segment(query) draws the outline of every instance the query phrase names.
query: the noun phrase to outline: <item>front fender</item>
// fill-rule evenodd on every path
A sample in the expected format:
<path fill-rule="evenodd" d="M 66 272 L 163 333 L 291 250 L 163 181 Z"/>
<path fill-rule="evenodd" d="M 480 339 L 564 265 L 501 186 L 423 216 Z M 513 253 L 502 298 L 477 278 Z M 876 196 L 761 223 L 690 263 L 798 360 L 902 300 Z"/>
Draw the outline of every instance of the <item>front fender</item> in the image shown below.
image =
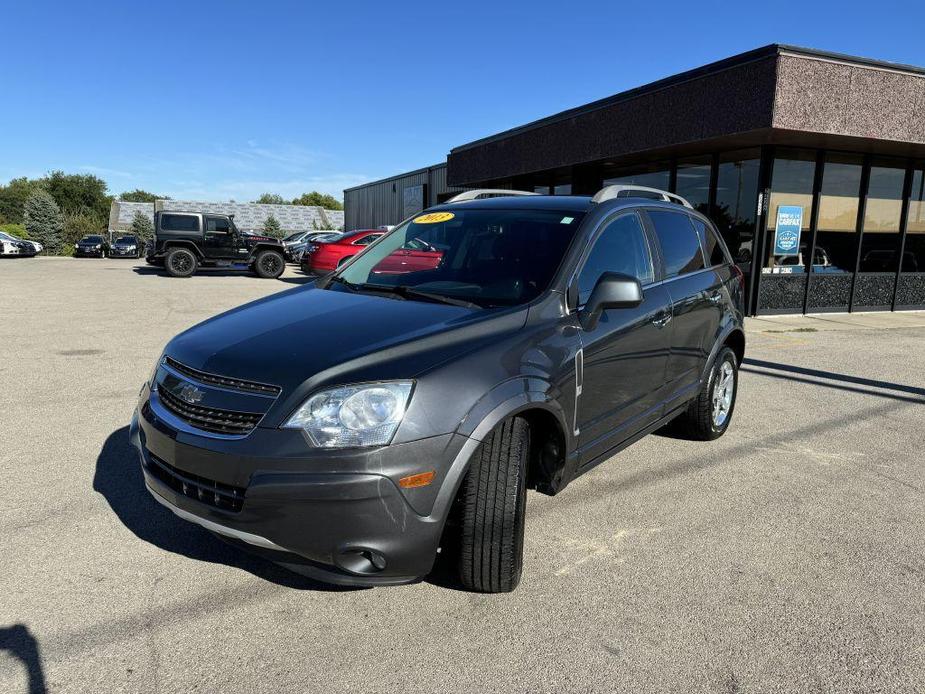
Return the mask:
<path fill-rule="evenodd" d="M 461 423 L 456 432 L 467 438 L 452 462 L 445 476 L 429 519 L 443 523 L 457 494 L 474 454 L 487 435 L 503 420 L 528 410 L 542 409 L 555 417 L 562 431 L 567 432 L 566 417 L 556 397 L 558 389 L 542 379 L 525 377 L 512 379 L 496 386 L 476 403 Z"/>

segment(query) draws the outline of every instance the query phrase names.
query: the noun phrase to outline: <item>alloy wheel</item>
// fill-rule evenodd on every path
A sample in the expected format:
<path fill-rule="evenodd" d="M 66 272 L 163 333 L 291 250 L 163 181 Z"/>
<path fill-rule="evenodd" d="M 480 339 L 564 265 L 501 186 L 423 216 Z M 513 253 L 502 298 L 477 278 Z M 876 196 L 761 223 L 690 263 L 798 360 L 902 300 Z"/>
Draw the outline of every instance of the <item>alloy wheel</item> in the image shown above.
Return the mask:
<path fill-rule="evenodd" d="M 713 423 L 716 428 L 721 428 L 728 418 L 732 405 L 735 387 L 735 377 L 733 365 L 728 361 L 724 361 L 720 367 L 715 380 L 712 400 L 713 408 Z"/>

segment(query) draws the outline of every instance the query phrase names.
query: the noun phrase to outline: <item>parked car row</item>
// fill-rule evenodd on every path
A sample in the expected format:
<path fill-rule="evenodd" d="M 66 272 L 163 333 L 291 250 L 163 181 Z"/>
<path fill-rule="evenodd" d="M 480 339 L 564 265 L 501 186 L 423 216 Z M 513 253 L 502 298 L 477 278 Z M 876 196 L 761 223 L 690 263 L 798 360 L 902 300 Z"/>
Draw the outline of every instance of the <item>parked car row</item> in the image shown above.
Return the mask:
<path fill-rule="evenodd" d="M 8 256 L 33 257 L 41 251 L 44 247 L 39 243 L 22 239 L 5 232 L 0 231 L 0 256 Z"/>

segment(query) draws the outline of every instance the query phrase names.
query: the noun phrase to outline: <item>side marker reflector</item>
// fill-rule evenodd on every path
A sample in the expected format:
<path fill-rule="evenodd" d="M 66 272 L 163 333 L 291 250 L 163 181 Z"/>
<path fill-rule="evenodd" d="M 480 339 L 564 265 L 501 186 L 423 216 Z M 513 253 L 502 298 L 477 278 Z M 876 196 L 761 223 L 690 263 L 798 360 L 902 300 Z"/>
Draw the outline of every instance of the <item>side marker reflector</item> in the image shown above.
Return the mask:
<path fill-rule="evenodd" d="M 416 488 L 429 485 L 433 480 L 435 476 L 435 471 L 429 471 L 404 477 L 399 480 L 399 486 L 403 488 Z"/>

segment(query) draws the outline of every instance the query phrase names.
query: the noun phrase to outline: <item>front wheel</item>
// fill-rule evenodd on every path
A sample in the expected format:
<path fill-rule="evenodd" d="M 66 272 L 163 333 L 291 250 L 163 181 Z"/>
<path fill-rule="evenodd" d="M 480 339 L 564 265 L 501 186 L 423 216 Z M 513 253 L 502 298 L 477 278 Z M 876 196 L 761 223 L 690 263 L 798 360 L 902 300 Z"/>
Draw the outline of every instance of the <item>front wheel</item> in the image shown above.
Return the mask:
<path fill-rule="evenodd" d="M 738 380 L 738 365 L 735 353 L 728 347 L 724 347 L 720 351 L 715 360 L 708 379 L 680 419 L 684 431 L 690 438 L 704 441 L 717 439 L 724 434 L 730 423 L 735 405 Z"/>
<path fill-rule="evenodd" d="M 193 275 L 197 268 L 198 262 L 194 253 L 188 249 L 184 248 L 173 248 L 168 253 L 165 259 L 164 264 L 168 274 L 174 277 L 188 277 Z"/>
<path fill-rule="evenodd" d="M 258 253 L 254 261 L 253 268 L 255 273 L 262 278 L 278 278 L 283 272 L 285 268 L 285 261 L 283 257 L 279 252 L 272 250 L 266 250 Z"/>
<path fill-rule="evenodd" d="M 462 495 L 463 514 L 459 567 L 461 583 L 469 590 L 488 593 L 509 592 L 515 589 L 520 580 L 522 571 L 526 494 L 527 463 L 529 447 L 529 426 L 524 419 L 515 417 L 505 421 L 488 436 L 478 448 L 463 484 Z"/>

